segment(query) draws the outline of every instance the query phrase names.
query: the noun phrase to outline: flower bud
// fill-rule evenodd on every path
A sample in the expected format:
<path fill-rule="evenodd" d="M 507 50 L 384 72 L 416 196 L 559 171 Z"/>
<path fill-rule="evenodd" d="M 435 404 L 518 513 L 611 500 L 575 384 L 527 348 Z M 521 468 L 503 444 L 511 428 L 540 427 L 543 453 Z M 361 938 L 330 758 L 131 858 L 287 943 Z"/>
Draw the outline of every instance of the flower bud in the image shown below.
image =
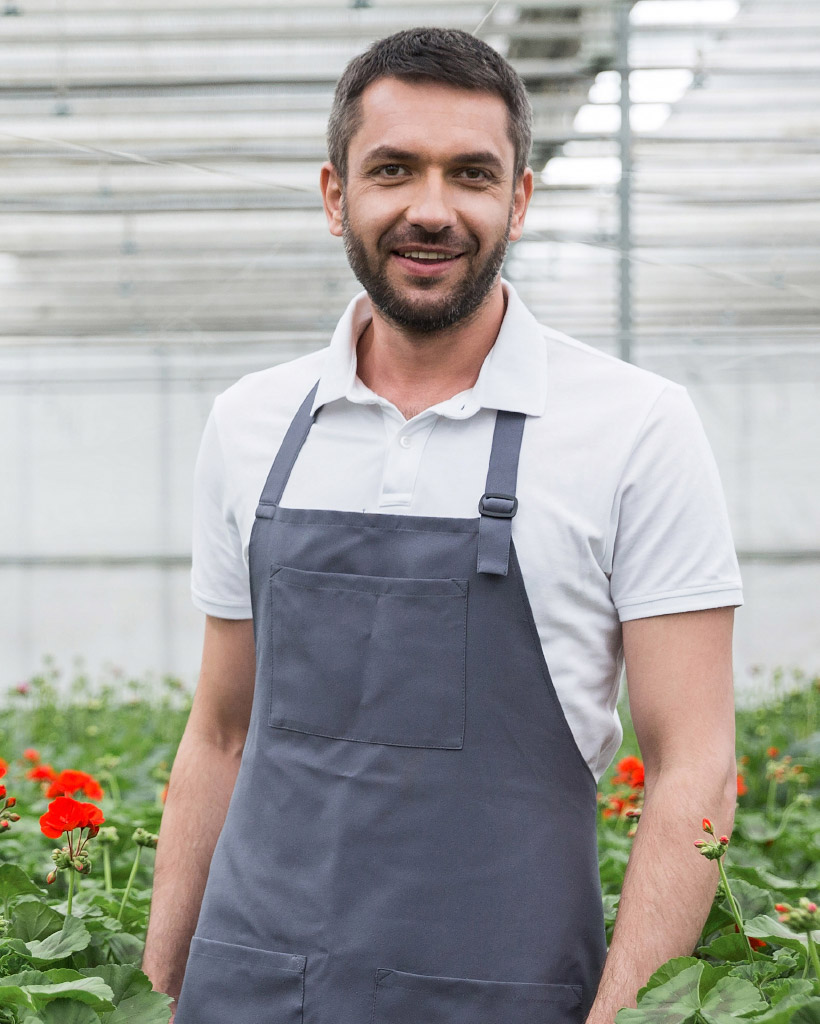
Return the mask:
<path fill-rule="evenodd" d="M 48 875 L 46 881 L 47 884 L 50 885 L 54 883 L 57 877 L 57 872 L 53 870 Z"/>
<path fill-rule="evenodd" d="M 10 827 L 10 823 L 9 821 L 4 819 L 5 820 L 0 821 L 0 828 L 5 829 L 11 828 Z"/>
<path fill-rule="evenodd" d="M 16 797 L 9 797 L 6 802 L 6 808 L 13 808 L 16 804 Z"/>
<path fill-rule="evenodd" d="M 139 826 L 132 835 L 132 839 L 137 845 L 156 849 L 158 841 L 158 835 L 151 833 Z"/>
<path fill-rule="evenodd" d="M 721 845 L 728 846 L 729 842 L 729 837 L 724 835 L 720 837 L 719 841 Z"/>
<path fill-rule="evenodd" d="M 0 786 L 0 798 L 2 798 L 6 796 L 7 790 L 5 786 L 1 785 Z"/>
<path fill-rule="evenodd" d="M 105 845 L 106 844 L 113 844 L 119 841 L 119 837 L 116 827 L 109 826 L 99 828 L 99 832 L 97 835 L 98 843 Z"/>
<path fill-rule="evenodd" d="M 711 821 L 707 818 L 703 818 L 702 825 L 703 831 L 704 831 L 710 834 L 714 834 L 714 830 Z"/>
<path fill-rule="evenodd" d="M 16 822 L 20 820 L 20 815 L 16 813 L 11 813 L 13 814 L 9 815 L 9 820 L 13 822 Z"/>

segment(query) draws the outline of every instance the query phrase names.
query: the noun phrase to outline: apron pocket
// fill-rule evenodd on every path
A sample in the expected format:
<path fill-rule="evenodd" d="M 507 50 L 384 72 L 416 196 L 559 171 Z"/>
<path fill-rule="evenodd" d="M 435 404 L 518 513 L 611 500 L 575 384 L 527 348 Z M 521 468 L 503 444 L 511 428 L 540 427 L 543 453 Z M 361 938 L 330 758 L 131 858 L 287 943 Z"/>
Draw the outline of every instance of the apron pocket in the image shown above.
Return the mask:
<path fill-rule="evenodd" d="M 372 1024 L 580 1024 L 582 987 L 562 984 L 539 984 L 489 981 L 416 975 L 393 970 L 380 969 L 376 973 Z"/>
<path fill-rule="evenodd" d="M 271 573 L 271 666 L 272 686 L 269 724 L 275 728 L 352 741 L 422 748 L 459 749 L 463 746 L 465 706 L 467 580 L 410 579 L 313 572 L 276 566 Z"/>
<path fill-rule="evenodd" d="M 302 1024 L 304 984 L 306 957 L 289 953 L 273 952 L 194 936 L 192 942 L 174 1024 L 254 1024 Z"/>

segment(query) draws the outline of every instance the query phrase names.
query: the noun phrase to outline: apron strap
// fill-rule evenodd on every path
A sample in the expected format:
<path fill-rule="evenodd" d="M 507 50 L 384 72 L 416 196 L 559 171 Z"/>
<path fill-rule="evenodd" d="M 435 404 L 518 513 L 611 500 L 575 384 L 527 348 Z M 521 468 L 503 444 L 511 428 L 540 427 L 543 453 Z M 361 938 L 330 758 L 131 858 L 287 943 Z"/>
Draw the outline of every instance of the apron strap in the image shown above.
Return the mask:
<path fill-rule="evenodd" d="M 287 431 L 269 472 L 259 503 L 258 515 L 265 516 L 266 511 L 278 505 L 299 452 L 315 419 L 311 413 L 311 409 L 319 382 L 317 381 L 298 409 Z"/>
<path fill-rule="evenodd" d="M 507 576 L 511 538 L 512 519 L 517 512 L 518 502 L 515 496 L 520 448 L 526 416 L 522 413 L 499 410 L 496 414 L 495 426 L 486 482 L 486 490 L 479 503 L 480 522 L 479 527 L 477 572 L 485 574 Z"/>

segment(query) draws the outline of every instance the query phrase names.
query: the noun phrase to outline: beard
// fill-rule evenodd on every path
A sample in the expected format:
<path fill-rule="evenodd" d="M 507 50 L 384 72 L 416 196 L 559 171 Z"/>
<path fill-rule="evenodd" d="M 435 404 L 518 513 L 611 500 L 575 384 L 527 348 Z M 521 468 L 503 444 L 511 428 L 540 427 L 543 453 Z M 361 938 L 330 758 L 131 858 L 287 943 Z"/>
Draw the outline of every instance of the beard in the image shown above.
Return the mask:
<path fill-rule="evenodd" d="M 454 244 L 456 236 L 448 229 L 434 233 L 416 229 L 400 237 L 387 235 L 380 240 L 376 259 L 372 261 L 362 240 L 351 227 L 345 204 L 342 205 L 343 244 L 351 269 L 368 294 L 372 303 L 382 316 L 397 326 L 417 335 L 437 333 L 467 321 L 476 314 L 492 288 L 502 268 L 508 247 L 513 208 L 511 204 L 505 232 L 482 260 L 475 261 L 475 245 Z M 412 249 L 414 243 L 461 249 L 465 254 L 458 258 L 472 262 L 460 282 L 446 294 L 428 298 L 411 298 L 394 287 L 388 279 L 387 265 L 393 251 Z M 421 278 L 416 281 L 416 287 L 432 289 L 440 285 L 437 280 Z"/>

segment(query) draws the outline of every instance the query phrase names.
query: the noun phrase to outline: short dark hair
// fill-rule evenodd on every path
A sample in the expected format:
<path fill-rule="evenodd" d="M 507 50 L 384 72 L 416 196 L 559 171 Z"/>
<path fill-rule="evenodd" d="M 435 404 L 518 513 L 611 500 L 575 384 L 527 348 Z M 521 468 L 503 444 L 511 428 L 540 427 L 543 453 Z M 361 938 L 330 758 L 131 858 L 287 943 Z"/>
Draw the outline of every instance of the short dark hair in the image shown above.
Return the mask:
<path fill-rule="evenodd" d="M 512 66 L 492 47 L 465 31 L 433 27 L 424 27 L 401 31 L 372 44 L 369 49 L 348 64 L 336 87 L 327 133 L 329 159 L 344 181 L 347 176 L 349 143 L 361 124 L 361 93 L 375 80 L 391 77 L 410 82 L 435 82 L 463 89 L 494 94 L 504 99 L 508 112 L 508 133 L 515 150 L 515 178 L 519 178 L 527 165 L 531 144 L 532 108 L 522 80 Z"/>

